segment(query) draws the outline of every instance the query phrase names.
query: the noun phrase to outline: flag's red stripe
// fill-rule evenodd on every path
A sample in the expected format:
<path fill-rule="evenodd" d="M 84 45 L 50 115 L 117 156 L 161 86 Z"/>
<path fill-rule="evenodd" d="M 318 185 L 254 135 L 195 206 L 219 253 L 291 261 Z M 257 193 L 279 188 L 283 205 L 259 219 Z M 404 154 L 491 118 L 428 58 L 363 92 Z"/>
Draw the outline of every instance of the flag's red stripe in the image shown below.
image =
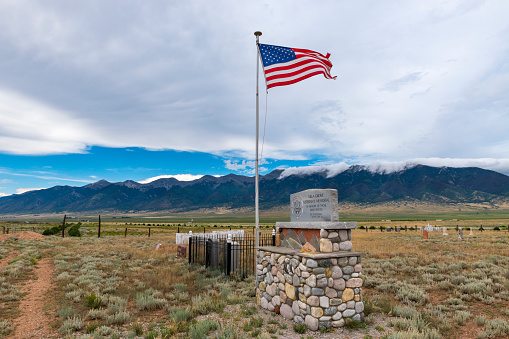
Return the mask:
<path fill-rule="evenodd" d="M 274 87 L 283 86 L 293 84 L 299 82 L 308 78 L 316 75 L 323 74 L 323 72 L 321 71 L 316 71 L 318 72 L 311 73 L 299 78 L 284 82 L 280 82 L 269 84 L 267 84 L 267 89 Z"/>
<path fill-rule="evenodd" d="M 293 72 L 288 72 L 281 74 L 274 75 L 266 74 L 266 78 L 268 82 L 269 81 L 275 79 L 287 78 L 292 77 L 310 70 L 315 69 L 316 69 L 323 73 L 327 73 L 325 69 L 323 67 L 316 65 L 311 65 L 295 71 Z"/>
<path fill-rule="evenodd" d="M 328 66 L 330 65 L 325 64 L 319 60 L 306 58 L 307 59 L 302 60 L 290 65 L 275 67 L 274 68 L 266 69 L 265 72 L 267 75 L 273 72 L 283 71 L 293 69 L 309 63 L 315 63 L 317 62 L 323 65 L 324 68 L 330 69 L 332 65 Z"/>

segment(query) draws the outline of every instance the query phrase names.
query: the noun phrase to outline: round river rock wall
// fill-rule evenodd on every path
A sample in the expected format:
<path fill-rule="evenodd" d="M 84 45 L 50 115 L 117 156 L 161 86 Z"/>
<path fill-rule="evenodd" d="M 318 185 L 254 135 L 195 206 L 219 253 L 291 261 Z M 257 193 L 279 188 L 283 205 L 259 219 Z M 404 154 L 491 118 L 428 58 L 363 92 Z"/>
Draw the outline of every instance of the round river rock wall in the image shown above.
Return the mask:
<path fill-rule="evenodd" d="M 354 320 L 364 321 L 364 306 L 361 295 L 361 289 L 363 281 L 361 277 L 361 256 L 353 251 L 351 256 L 346 251 L 330 253 L 330 257 L 311 258 L 307 255 L 298 253 L 290 254 L 284 254 L 268 251 L 262 249 L 256 250 L 258 276 L 256 284 L 257 301 L 260 306 L 272 312 L 280 314 L 287 319 L 291 319 L 296 323 L 305 323 L 309 329 L 316 331 L 321 328 L 340 327 L 344 326 L 346 319 L 350 318 Z"/>

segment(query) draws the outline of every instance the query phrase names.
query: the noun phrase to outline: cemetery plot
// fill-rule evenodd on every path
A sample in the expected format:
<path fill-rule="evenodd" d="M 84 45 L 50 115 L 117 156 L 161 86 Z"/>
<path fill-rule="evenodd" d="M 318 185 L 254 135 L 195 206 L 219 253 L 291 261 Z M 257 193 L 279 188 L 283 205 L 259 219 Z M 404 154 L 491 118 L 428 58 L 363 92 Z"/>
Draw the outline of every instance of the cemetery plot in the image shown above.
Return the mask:
<path fill-rule="evenodd" d="M 463 241 L 458 241 L 458 230 L 448 228 L 449 236 L 442 236 L 443 232 L 429 232 L 429 239 L 423 240 L 420 230 L 385 233 L 378 230 L 352 230 L 353 250 L 362 252 L 362 293 L 366 325 L 353 322 L 333 332 L 317 334 L 304 327 L 294 327 L 293 323 L 281 317 L 276 318 L 256 306 L 253 276 L 237 281 L 235 275 L 228 277 L 218 270 L 188 263 L 188 258 L 176 259 L 175 230 L 155 232 L 149 239 L 145 231 L 125 238 L 123 233 L 96 238 L 97 230 L 83 230 L 82 238 L 64 238 L 49 236 L 41 239 L 0 239 L 0 336 L 14 337 L 16 326 L 24 313 L 21 303 L 27 296 L 22 288 L 38 280 L 38 271 L 47 259 L 53 262 L 52 286 L 43 296 L 43 315 L 50 324 L 49 330 L 55 338 L 74 337 L 153 337 L 170 338 L 174 336 L 243 338 L 252 336 L 285 338 L 297 338 L 317 335 L 323 338 L 358 338 L 386 336 L 444 338 L 504 338 L 509 336 L 509 283 L 509 241 L 506 231 L 477 231 L 471 236 L 464 226 Z"/>

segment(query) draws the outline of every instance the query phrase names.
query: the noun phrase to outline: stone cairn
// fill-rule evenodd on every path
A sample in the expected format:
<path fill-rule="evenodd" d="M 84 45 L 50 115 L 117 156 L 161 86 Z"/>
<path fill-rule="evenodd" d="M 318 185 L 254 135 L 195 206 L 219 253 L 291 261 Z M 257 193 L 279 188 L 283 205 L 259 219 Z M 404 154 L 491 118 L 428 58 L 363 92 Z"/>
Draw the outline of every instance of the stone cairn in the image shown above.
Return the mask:
<path fill-rule="evenodd" d="M 346 319 L 364 321 L 364 306 L 361 295 L 362 281 L 361 253 L 352 251 L 351 229 L 358 227 L 355 222 L 338 222 L 337 190 L 328 190 L 307 190 L 291 195 L 291 222 L 277 222 L 276 227 L 276 246 L 259 247 L 256 252 L 258 277 L 256 282 L 257 302 L 263 308 L 281 315 L 287 319 L 291 319 L 296 323 L 305 323 L 308 328 L 315 331 L 322 328 L 343 327 Z"/>

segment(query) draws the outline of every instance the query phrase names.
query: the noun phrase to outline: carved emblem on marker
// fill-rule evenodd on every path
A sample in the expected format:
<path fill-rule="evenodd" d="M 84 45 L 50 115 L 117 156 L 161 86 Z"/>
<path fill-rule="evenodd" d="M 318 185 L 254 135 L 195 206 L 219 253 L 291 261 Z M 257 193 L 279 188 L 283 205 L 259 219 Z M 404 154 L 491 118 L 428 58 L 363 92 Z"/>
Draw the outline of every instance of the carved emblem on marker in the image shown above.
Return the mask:
<path fill-rule="evenodd" d="M 303 201 L 301 197 L 299 196 L 294 196 L 291 202 L 291 213 L 297 218 L 299 218 L 303 213 Z"/>

